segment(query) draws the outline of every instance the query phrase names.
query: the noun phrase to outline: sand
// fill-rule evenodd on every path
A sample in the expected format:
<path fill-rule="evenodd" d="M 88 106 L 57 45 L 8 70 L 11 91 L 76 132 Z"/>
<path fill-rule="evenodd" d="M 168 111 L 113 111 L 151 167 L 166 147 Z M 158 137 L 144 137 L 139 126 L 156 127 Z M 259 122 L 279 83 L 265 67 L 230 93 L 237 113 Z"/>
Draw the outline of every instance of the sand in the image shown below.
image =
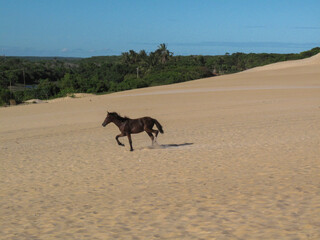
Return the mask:
<path fill-rule="evenodd" d="M 179 84 L 141 89 L 100 96 L 90 96 L 0 109 L 0 239 L 320 239 L 320 70 L 319 55 L 310 59 L 280 63 L 236 74 L 198 80 Z M 151 142 L 146 133 L 133 135 L 134 152 L 129 151 L 128 139 L 124 138 L 125 147 L 118 146 L 114 138 L 118 133 L 117 126 L 110 124 L 104 129 L 101 125 L 108 111 L 115 111 L 132 118 L 151 116 L 157 119 L 163 126 L 165 134 L 158 136 L 159 146 L 151 147 Z"/>

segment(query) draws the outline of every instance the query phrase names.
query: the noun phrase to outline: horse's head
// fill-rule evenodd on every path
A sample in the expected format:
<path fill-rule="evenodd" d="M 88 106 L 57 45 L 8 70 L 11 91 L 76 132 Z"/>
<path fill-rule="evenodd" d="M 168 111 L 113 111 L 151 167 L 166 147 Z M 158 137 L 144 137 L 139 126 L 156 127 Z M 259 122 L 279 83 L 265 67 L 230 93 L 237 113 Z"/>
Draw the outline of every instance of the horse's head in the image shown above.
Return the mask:
<path fill-rule="evenodd" d="M 112 122 L 112 118 L 113 118 L 112 114 L 110 114 L 109 111 L 103 123 L 102 124 L 103 128 L 104 127 L 111 122 Z"/>

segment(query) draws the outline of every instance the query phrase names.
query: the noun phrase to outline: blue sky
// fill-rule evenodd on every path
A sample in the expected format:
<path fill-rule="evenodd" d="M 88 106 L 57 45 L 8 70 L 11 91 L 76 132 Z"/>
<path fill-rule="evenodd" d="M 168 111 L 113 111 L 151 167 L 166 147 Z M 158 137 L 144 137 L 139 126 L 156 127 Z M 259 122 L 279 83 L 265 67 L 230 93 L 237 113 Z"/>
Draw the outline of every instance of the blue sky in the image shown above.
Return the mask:
<path fill-rule="evenodd" d="M 320 0 L 16 0 L 0 0 L 0 55 L 13 56 L 60 56 L 83 57 L 102 55 L 118 55 L 131 49 L 137 51 L 144 49 L 148 52 L 155 50 L 160 43 L 166 43 L 170 51 L 177 55 L 214 55 L 237 52 L 261 52 L 292 53 L 304 51 L 320 45 Z"/>

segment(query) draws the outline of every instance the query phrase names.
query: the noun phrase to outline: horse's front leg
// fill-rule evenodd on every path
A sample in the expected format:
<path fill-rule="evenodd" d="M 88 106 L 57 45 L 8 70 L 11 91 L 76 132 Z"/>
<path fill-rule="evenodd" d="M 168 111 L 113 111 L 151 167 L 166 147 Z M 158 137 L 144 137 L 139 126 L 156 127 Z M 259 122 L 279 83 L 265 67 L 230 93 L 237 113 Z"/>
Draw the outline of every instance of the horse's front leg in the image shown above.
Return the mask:
<path fill-rule="evenodd" d="M 118 140 L 119 137 L 123 137 L 127 135 L 124 133 L 122 133 L 118 135 L 117 134 L 116 138 L 115 138 L 118 144 L 118 145 L 122 146 L 126 146 Z"/>
<path fill-rule="evenodd" d="M 129 141 L 130 147 L 130 151 L 133 151 L 132 143 L 131 134 L 130 133 L 128 134 L 127 135 Z"/>

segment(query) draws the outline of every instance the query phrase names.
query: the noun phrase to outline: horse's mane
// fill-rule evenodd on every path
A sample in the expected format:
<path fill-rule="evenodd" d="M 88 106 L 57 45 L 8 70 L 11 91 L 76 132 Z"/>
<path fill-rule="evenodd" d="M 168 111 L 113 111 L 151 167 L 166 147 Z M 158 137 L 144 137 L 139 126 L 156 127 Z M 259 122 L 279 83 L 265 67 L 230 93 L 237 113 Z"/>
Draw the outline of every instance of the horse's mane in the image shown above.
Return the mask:
<path fill-rule="evenodd" d="M 112 112 L 108 114 L 112 115 L 118 119 L 122 121 L 130 120 L 131 119 L 125 116 L 123 117 L 116 112 Z"/>

